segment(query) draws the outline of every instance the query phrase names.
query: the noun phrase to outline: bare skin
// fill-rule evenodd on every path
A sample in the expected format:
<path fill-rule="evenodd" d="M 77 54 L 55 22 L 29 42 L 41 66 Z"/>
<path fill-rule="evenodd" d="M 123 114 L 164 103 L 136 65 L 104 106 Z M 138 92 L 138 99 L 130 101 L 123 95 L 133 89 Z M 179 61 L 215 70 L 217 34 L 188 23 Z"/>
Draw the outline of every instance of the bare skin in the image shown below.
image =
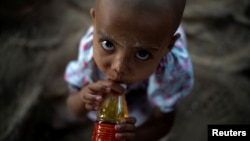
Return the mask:
<path fill-rule="evenodd" d="M 100 80 L 85 86 L 76 94 L 69 97 L 67 102 L 70 110 L 77 115 L 81 115 L 87 110 L 98 110 L 100 102 L 103 100 L 103 95 L 111 91 L 123 94 L 125 91 L 118 83 L 124 83 L 130 85 L 139 82 L 148 78 L 156 69 L 162 57 L 169 52 L 180 35 L 178 34 L 173 35 L 175 32 L 180 22 L 185 2 L 182 0 L 175 2 L 168 0 L 168 6 L 162 6 L 159 4 L 152 5 L 157 7 L 154 7 L 149 10 L 146 9 L 149 4 L 137 10 L 138 5 L 130 0 L 122 0 L 118 2 L 115 0 L 97 0 L 96 7 L 90 10 L 94 28 L 93 53 L 94 60 L 99 69 L 104 73 L 107 78 L 106 80 Z M 163 113 L 156 107 L 154 112 L 149 120 L 141 126 L 137 128 L 135 127 L 136 117 L 130 117 L 123 120 L 122 123 L 115 127 L 117 131 L 116 138 L 128 141 L 140 140 L 147 141 L 158 140 L 170 131 L 174 118 L 175 112 L 167 113 Z M 170 6 L 180 6 L 180 10 L 171 10 Z M 136 0 L 136 2 L 142 2 L 142 0 Z M 129 1 L 129 3 L 121 3 L 119 2 L 126 2 Z"/>

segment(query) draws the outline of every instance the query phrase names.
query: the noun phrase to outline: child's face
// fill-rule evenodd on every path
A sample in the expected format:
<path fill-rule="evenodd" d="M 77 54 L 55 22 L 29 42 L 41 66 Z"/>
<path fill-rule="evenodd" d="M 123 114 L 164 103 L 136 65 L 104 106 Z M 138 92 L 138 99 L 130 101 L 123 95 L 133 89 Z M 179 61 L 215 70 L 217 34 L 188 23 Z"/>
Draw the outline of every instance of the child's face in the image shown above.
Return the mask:
<path fill-rule="evenodd" d="M 124 8 L 115 6 L 115 4 L 107 2 L 105 4 L 100 2 L 99 6 L 94 10 L 92 8 L 91 14 L 93 18 L 94 32 L 94 39 L 93 43 L 94 49 L 93 56 L 94 54 L 94 59 L 99 69 L 105 74 L 107 78 L 115 81 L 128 84 L 132 84 L 146 79 L 155 71 L 162 57 L 171 49 L 175 39 L 170 32 L 172 30 L 167 27 L 171 27 L 172 23 L 168 21 L 168 14 L 162 15 L 158 15 L 150 14 L 146 12 L 127 10 Z"/>

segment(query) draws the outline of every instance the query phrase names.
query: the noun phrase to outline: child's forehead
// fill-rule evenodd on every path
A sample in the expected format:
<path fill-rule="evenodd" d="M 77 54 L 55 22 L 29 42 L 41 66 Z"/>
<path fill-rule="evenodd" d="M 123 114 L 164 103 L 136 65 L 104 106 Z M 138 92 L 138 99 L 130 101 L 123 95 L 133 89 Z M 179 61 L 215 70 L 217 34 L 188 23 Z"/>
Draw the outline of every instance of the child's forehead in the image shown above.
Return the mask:
<path fill-rule="evenodd" d="M 157 17 L 158 18 L 166 19 L 171 22 L 173 23 L 173 32 L 176 30 L 180 23 L 184 9 L 185 5 L 185 0 L 97 0 L 96 7 L 97 12 L 98 10 L 102 11 L 104 9 L 110 9 L 105 11 L 111 11 L 109 12 L 117 15 L 116 19 L 117 18 L 121 18 L 120 16 L 124 14 L 131 15 L 135 14 L 139 17 L 141 13 Z"/>
<path fill-rule="evenodd" d="M 162 11 L 167 10 L 172 7 L 173 3 L 174 0 L 96 0 L 98 1 L 97 4 L 98 6 L 100 3 L 104 3 L 99 6 L 103 8 L 107 8 L 112 7 L 126 8 L 128 10 L 139 11 L 143 10 L 151 12 L 158 12 Z"/>
<path fill-rule="evenodd" d="M 135 22 L 137 21 L 142 22 L 143 26 L 145 24 L 154 24 L 154 27 L 158 25 L 153 23 L 164 23 L 166 28 L 172 28 L 172 26 L 168 27 L 170 25 L 176 21 L 176 20 L 173 19 L 173 17 L 177 17 L 170 7 L 167 6 L 169 5 L 158 4 L 161 2 L 153 2 L 156 1 L 164 1 L 164 4 L 165 2 L 170 0 L 100 0 L 99 5 L 96 10 L 96 14 L 99 18 L 98 22 L 103 20 L 113 22 L 120 21 L 124 20 L 125 23 L 129 21 L 130 19 L 130 22 Z"/>

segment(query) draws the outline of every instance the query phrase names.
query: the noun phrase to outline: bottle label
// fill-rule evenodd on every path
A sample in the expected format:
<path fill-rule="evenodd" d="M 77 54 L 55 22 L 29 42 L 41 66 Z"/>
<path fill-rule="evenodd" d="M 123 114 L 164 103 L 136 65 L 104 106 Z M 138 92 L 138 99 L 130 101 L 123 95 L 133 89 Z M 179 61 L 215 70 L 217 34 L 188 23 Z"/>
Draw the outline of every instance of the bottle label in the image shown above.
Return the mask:
<path fill-rule="evenodd" d="M 116 134 L 115 127 L 116 124 L 112 123 L 103 122 L 99 121 L 98 121 L 95 123 L 94 130 L 92 137 L 92 141 L 121 141 L 123 140 L 119 140 L 115 138 L 115 132 Z"/>

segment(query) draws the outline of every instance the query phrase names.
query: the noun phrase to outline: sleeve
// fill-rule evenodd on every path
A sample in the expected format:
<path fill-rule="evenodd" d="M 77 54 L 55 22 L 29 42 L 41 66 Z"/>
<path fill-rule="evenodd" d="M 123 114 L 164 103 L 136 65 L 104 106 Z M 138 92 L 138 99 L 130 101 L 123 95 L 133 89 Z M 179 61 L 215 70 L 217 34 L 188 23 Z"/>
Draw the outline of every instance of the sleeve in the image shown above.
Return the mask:
<path fill-rule="evenodd" d="M 93 35 L 93 27 L 90 27 L 87 32 L 83 37 L 80 42 L 78 53 L 78 57 L 77 60 L 70 61 L 67 65 L 66 68 L 64 75 L 64 79 L 68 84 L 70 92 L 72 89 L 74 92 L 73 88 L 77 88 L 75 90 L 79 89 L 88 84 L 91 82 L 92 82 L 91 75 L 93 70 L 92 69 L 92 65 L 93 51 L 92 47 Z"/>
<path fill-rule="evenodd" d="M 191 62 L 186 46 L 187 46 L 186 42 L 185 35 L 181 27 L 176 31 L 181 34 L 181 38 L 180 38 L 176 41 L 174 46 L 172 50 L 166 55 L 164 57 L 161 61 L 156 72 L 151 75 L 149 79 L 148 90 L 147 88 L 148 96 L 149 100 L 156 106 L 160 108 L 162 112 L 170 112 L 174 110 L 178 104 L 181 98 L 187 95 L 191 90 L 193 86 L 194 81 L 193 76 L 193 71 Z"/>

